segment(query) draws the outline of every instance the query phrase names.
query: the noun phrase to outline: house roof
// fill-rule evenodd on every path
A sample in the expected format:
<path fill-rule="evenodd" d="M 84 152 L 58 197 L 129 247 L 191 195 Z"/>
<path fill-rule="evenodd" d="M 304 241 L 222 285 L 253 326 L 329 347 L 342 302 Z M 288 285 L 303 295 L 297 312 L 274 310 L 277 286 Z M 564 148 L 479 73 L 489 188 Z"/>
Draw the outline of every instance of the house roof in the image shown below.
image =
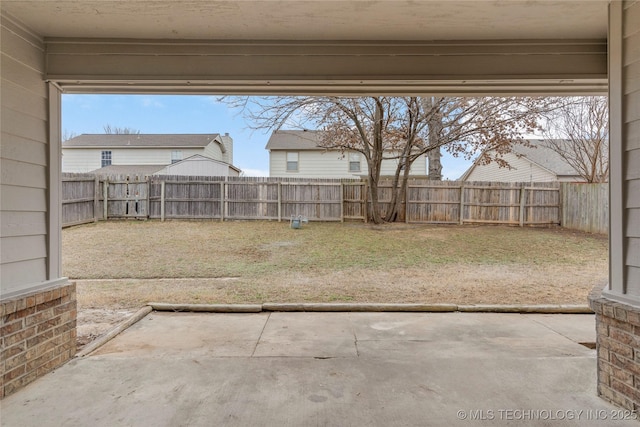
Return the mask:
<path fill-rule="evenodd" d="M 198 154 L 195 154 L 177 162 L 171 164 L 163 167 L 164 168 L 169 168 L 176 165 L 186 162 L 193 161 L 204 161 L 216 163 L 227 166 L 237 171 L 237 172 L 241 172 L 241 170 L 235 166 L 219 160 L 213 159 L 209 157 Z"/>
<path fill-rule="evenodd" d="M 559 176 L 578 176 L 578 172 L 561 157 L 558 153 L 544 145 L 543 140 L 534 140 L 532 139 L 528 142 L 533 146 L 514 145 L 512 149 L 513 152 L 546 169 L 554 173 Z"/>
<path fill-rule="evenodd" d="M 141 176 L 151 175 L 160 170 L 166 167 L 166 165 L 111 165 L 88 172 L 100 175 L 143 175 Z"/>
<path fill-rule="evenodd" d="M 268 150 L 324 150 L 325 148 L 319 146 L 321 139 L 322 131 L 308 130 L 278 130 L 273 132 L 265 148 Z"/>
<path fill-rule="evenodd" d="M 204 147 L 208 145 L 213 141 L 220 143 L 220 134 L 214 134 L 84 134 L 68 140 L 62 143 L 62 148 L 144 148 L 167 147 Z"/>
<path fill-rule="evenodd" d="M 570 165 L 556 152 L 544 144 L 544 140 L 538 139 L 527 139 L 531 146 L 526 146 L 517 144 L 512 146 L 512 152 L 517 155 L 545 169 L 559 177 L 579 177 L 578 172 Z M 477 165 L 477 160 L 471 166 L 459 179 L 465 181 Z"/>

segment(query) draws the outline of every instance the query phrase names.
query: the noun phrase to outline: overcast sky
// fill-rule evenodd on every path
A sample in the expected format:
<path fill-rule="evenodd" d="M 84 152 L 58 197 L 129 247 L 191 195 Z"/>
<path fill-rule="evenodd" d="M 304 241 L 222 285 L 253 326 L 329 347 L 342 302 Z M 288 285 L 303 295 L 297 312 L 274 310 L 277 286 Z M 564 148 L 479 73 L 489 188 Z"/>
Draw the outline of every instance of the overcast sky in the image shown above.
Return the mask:
<path fill-rule="evenodd" d="M 193 95 L 63 95 L 62 102 L 62 132 L 78 134 L 105 133 L 103 128 L 107 123 L 113 127 L 128 127 L 138 130 L 142 133 L 229 133 L 234 141 L 234 165 L 242 169 L 246 176 L 268 176 L 268 153 L 264 148 L 270 135 L 264 132 L 249 129 L 241 115 L 216 101 L 217 96 Z M 458 179 L 470 165 L 470 162 L 453 158 L 445 154 L 443 158 L 443 174 L 446 179 Z"/>

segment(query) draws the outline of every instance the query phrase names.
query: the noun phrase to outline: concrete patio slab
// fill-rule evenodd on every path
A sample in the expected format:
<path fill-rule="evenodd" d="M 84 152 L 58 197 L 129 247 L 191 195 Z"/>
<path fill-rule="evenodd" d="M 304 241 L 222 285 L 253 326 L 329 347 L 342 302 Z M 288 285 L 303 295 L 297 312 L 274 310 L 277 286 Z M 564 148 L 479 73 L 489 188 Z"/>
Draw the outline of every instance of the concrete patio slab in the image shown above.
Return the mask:
<path fill-rule="evenodd" d="M 1 426 L 222 426 L 457 426 L 484 425 L 561 426 L 638 426 L 635 415 L 616 408 L 595 396 L 596 353 L 548 327 L 538 315 L 443 313 L 345 313 L 316 316 L 323 313 L 220 314 L 185 314 L 153 313 L 87 358 L 78 358 L 1 401 Z M 592 314 L 568 319 L 566 329 L 562 324 L 562 317 L 551 320 L 557 330 L 580 329 L 594 324 Z M 349 347 L 348 342 L 358 351 L 341 356 L 322 356 Z M 247 355 L 252 343 L 256 351 Z M 303 348 L 307 355 L 297 356 Z"/>

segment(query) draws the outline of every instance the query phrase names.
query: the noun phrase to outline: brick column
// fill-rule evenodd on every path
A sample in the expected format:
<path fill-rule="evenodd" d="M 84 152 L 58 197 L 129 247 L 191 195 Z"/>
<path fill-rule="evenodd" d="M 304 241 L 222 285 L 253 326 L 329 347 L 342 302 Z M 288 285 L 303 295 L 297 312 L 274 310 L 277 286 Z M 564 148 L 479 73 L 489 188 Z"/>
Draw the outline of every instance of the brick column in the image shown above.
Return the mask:
<path fill-rule="evenodd" d="M 2 322 L 0 326 L 0 399 L 58 367 L 73 357 L 76 352 L 76 324 L 77 312 L 75 283 L 66 283 L 52 289 L 43 290 L 0 301 L 0 318 Z"/>
<path fill-rule="evenodd" d="M 596 314 L 598 376 L 597 381 L 597 390 L 599 396 L 626 409 L 633 410 L 640 410 L 640 308 L 607 299 L 601 296 L 601 289 L 597 289 L 590 295 L 590 305 Z"/>

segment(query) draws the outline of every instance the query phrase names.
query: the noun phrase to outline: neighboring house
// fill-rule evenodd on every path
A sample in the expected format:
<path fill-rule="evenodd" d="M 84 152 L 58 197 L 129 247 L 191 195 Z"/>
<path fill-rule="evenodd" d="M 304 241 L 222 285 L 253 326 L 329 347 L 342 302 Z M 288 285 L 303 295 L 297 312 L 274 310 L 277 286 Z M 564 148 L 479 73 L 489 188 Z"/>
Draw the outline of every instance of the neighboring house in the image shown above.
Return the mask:
<path fill-rule="evenodd" d="M 463 175 L 459 180 L 463 181 L 523 182 L 548 182 L 552 181 L 571 182 L 584 182 L 584 180 L 573 167 L 566 162 L 559 154 L 542 144 L 542 140 L 528 140 L 533 146 L 514 145 L 511 152 L 501 156 L 511 167 L 501 167 L 495 162 L 483 165 L 476 161 Z"/>
<path fill-rule="evenodd" d="M 66 141 L 62 145 L 62 171 L 67 172 L 125 173 L 152 174 L 170 165 L 175 164 L 197 155 L 227 165 L 227 172 L 221 176 L 237 176 L 239 170 L 233 166 L 233 140 L 229 135 L 211 134 L 84 134 Z M 188 175 L 192 175 L 187 166 L 200 167 L 200 162 L 189 162 L 176 170 Z"/>
<path fill-rule="evenodd" d="M 241 170 L 232 165 L 197 154 L 170 165 L 152 173 L 156 175 L 179 175 L 202 176 L 240 176 Z"/>
<path fill-rule="evenodd" d="M 269 177 L 331 178 L 360 178 L 368 175 L 368 166 L 366 160 L 362 154 L 354 151 L 347 151 L 343 152 L 337 149 L 327 149 L 320 146 L 322 131 L 298 130 L 279 130 L 273 132 L 265 148 L 269 151 Z M 410 174 L 414 176 L 425 176 L 427 172 L 427 163 L 426 156 L 421 156 L 412 165 Z M 381 176 L 394 176 L 398 161 L 394 159 L 382 161 Z"/>

